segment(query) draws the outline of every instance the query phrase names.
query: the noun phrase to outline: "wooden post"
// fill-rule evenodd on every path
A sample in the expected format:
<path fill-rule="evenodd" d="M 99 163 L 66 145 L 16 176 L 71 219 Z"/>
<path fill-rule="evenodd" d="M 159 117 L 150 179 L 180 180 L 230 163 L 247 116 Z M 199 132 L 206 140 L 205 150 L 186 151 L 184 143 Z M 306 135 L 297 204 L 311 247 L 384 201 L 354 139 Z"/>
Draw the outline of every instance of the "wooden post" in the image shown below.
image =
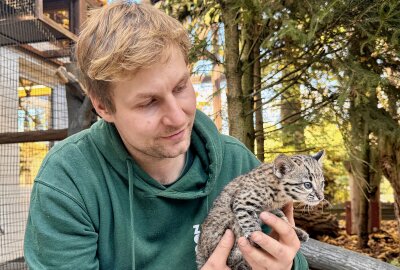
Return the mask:
<path fill-rule="evenodd" d="M 353 234 L 352 227 L 352 216 L 351 207 L 351 203 L 350 201 L 346 201 L 345 204 L 345 218 L 346 228 L 346 232 L 348 235 L 352 235 Z"/>
<path fill-rule="evenodd" d="M 351 226 L 345 231 L 350 235 L 357 234 L 358 232 L 358 228 L 357 223 L 359 219 L 360 207 L 360 197 L 365 195 L 362 194 L 359 183 L 357 183 L 353 173 L 351 162 L 347 160 L 343 164 L 345 168 L 348 173 L 350 190 L 350 196 L 349 209 L 345 209 L 349 211 L 349 220 L 350 221 L 346 222 L 346 227 Z"/>
<path fill-rule="evenodd" d="M 80 32 L 81 27 L 87 17 L 87 4 L 86 0 L 72 0 L 70 6 L 70 31 L 78 35 Z"/>
<path fill-rule="evenodd" d="M 380 223 L 381 219 L 380 210 L 380 203 L 379 201 L 371 200 L 369 210 L 370 210 L 369 217 L 370 215 L 369 226 L 369 231 L 372 232 L 376 232 L 380 230 Z"/>

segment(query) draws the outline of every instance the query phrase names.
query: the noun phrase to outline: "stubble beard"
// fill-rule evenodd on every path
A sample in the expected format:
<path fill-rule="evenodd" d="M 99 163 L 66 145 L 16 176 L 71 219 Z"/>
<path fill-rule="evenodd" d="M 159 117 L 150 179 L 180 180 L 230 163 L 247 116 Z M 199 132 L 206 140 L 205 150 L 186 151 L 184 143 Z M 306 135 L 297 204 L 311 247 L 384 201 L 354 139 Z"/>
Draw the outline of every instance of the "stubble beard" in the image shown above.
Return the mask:
<path fill-rule="evenodd" d="M 141 151 L 142 153 L 147 155 L 153 158 L 163 159 L 168 158 L 175 158 L 187 152 L 188 149 L 190 145 L 191 139 L 191 135 L 193 127 L 193 121 L 188 128 L 187 126 L 185 137 L 184 141 L 179 142 L 179 145 L 175 147 L 177 147 L 182 148 L 182 149 L 175 153 L 169 149 L 174 147 L 173 145 L 165 145 L 159 140 L 154 143 L 153 146 L 145 148 Z M 183 144 L 184 142 L 184 145 L 180 145 Z"/>

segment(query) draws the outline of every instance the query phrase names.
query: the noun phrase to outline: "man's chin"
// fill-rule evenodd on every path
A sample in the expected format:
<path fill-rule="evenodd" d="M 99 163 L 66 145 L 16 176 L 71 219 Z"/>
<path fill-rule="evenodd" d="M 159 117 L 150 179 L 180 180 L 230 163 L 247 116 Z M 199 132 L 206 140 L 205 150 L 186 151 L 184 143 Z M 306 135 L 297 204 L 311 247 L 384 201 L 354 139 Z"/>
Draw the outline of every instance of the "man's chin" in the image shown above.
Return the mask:
<path fill-rule="evenodd" d="M 189 147 L 189 143 L 185 143 L 181 142 L 180 144 L 172 145 L 158 145 L 160 146 L 154 148 L 153 152 L 153 156 L 161 158 L 176 158 L 180 156 L 181 155 L 186 153 Z"/>

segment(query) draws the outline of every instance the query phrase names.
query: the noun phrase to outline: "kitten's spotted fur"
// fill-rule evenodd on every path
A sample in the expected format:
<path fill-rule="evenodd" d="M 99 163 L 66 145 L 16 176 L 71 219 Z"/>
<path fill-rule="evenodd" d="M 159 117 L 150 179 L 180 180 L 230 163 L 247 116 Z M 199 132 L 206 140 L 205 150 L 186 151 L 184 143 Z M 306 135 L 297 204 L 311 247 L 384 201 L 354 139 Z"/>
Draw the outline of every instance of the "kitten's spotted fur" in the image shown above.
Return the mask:
<path fill-rule="evenodd" d="M 238 177 L 226 186 L 214 203 L 208 216 L 202 225 L 200 238 L 197 248 L 197 262 L 199 269 L 204 265 L 216 247 L 227 228 L 233 231 L 236 240 L 241 236 L 250 237 L 251 233 L 262 230 L 259 215 L 262 211 L 270 211 L 287 220 L 280 209 L 284 205 L 290 201 L 294 200 L 303 202 L 308 205 L 316 205 L 323 200 L 324 177 L 322 171 L 322 159 L 324 155 L 323 149 L 314 156 L 302 155 L 286 156 L 281 154 L 271 164 L 262 164 L 248 173 Z M 251 269 L 243 259 L 236 242 L 226 264 L 233 270 L 238 269 L 242 270 Z M 308 234 L 301 229 L 294 227 L 301 242 L 308 241 Z"/>

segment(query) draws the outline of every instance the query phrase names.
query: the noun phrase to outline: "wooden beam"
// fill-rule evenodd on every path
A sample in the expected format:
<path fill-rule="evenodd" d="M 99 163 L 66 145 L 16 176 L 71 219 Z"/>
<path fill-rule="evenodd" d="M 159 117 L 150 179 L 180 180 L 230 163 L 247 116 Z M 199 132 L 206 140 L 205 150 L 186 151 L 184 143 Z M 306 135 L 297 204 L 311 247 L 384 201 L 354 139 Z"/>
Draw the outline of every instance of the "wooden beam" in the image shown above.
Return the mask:
<path fill-rule="evenodd" d="M 60 58 L 67 57 L 71 56 L 71 50 L 69 49 L 61 49 L 57 50 L 49 50 L 43 51 L 43 53 L 44 57 L 52 59 L 53 58 Z"/>
<path fill-rule="evenodd" d="M 67 138 L 68 134 L 68 129 L 59 129 L 55 130 L 51 129 L 50 130 L 30 131 L 22 132 L 18 132 L 0 133 L 0 144 L 5 144 L 20 143 L 29 142 L 52 141 L 59 141 Z"/>
<path fill-rule="evenodd" d="M 19 47 L 42 58 L 47 60 L 47 61 L 52 63 L 57 66 L 61 66 L 65 64 L 64 63 L 55 59 L 51 59 L 51 57 L 44 52 L 38 50 L 31 46 L 27 44 L 19 44 Z"/>
<path fill-rule="evenodd" d="M 306 258 L 308 262 L 310 269 L 319 270 L 363 270 L 368 269 L 391 270 L 399 270 L 396 266 L 389 264 L 377 259 L 352 251 L 336 246 L 324 243 L 310 238 L 307 242 L 302 244 L 301 251 Z"/>
<path fill-rule="evenodd" d="M 74 34 L 57 23 L 51 19 L 43 15 L 43 0 L 35 0 L 35 17 L 40 21 L 46 24 L 47 26 L 52 28 L 65 36 L 75 42 L 76 42 L 78 37 Z"/>
<path fill-rule="evenodd" d="M 73 41 L 76 42 L 78 38 L 78 36 L 74 34 L 57 23 L 51 19 L 47 17 L 42 15 L 43 16 L 36 18 L 40 21 L 44 23 L 48 26 L 54 29 L 68 38 Z"/>

